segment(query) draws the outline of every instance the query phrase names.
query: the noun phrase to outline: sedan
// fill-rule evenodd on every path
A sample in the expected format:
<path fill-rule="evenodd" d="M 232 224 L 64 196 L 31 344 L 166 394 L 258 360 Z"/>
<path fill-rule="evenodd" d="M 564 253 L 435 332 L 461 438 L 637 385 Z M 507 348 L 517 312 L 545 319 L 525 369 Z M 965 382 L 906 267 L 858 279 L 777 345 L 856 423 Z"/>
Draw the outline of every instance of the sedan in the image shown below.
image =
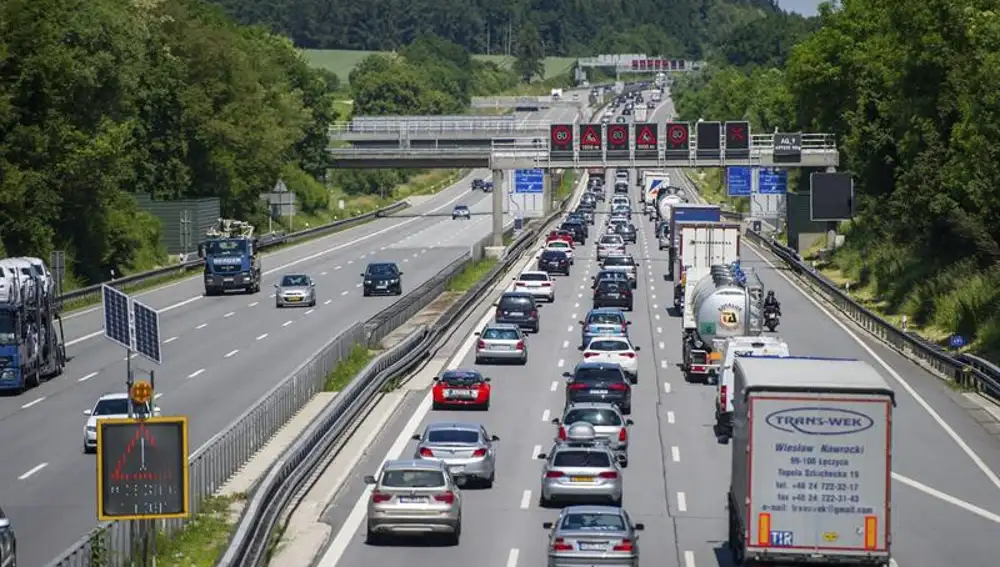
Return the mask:
<path fill-rule="evenodd" d="M 441 376 L 433 378 L 434 384 L 432 390 L 433 410 L 462 407 L 488 410 L 490 406 L 491 392 L 490 379 L 482 376 L 478 371 L 472 370 L 455 370 L 445 371 Z"/>
<path fill-rule="evenodd" d="M 566 276 L 570 275 L 570 260 L 567 254 L 561 251 L 547 250 L 542 252 L 538 258 L 537 267 L 539 271 L 544 271 L 550 274 L 559 273 Z"/>
<path fill-rule="evenodd" d="M 452 212 L 452 219 L 454 220 L 458 219 L 471 220 L 471 212 L 469 208 L 465 205 L 456 205 Z"/>
<path fill-rule="evenodd" d="M 605 279 L 595 283 L 593 291 L 592 304 L 594 308 L 613 307 L 618 307 L 631 312 L 634 308 L 634 297 L 631 284 L 627 282 L 615 281 L 609 279 Z"/>
<path fill-rule="evenodd" d="M 515 324 L 492 323 L 485 326 L 481 332 L 477 333 L 478 338 L 475 354 L 475 364 L 500 361 L 509 362 L 515 362 L 524 366 L 527 362 L 528 353 L 524 334 L 520 327 Z"/>
<path fill-rule="evenodd" d="M 541 453 L 537 458 L 545 461 L 542 471 L 539 503 L 543 508 L 551 506 L 557 502 L 569 500 L 590 502 L 601 501 L 609 501 L 616 506 L 621 506 L 623 487 L 621 469 L 616 457 L 607 446 L 599 443 L 590 444 L 558 443 L 549 454 Z"/>
<path fill-rule="evenodd" d="M 629 338 L 605 336 L 592 339 L 583 352 L 584 359 L 588 361 L 614 363 L 620 366 L 632 384 L 636 384 L 638 380 L 638 365 L 637 352 L 641 347 L 631 345 Z"/>
<path fill-rule="evenodd" d="M 514 279 L 514 287 L 513 291 L 528 293 L 532 295 L 537 299 L 544 300 L 550 303 L 555 301 L 554 281 L 547 271 L 526 271 L 521 273 L 518 277 Z"/>
<path fill-rule="evenodd" d="M 625 567 L 639 567 L 639 531 L 643 531 L 645 526 L 641 523 L 633 523 L 627 512 L 620 507 L 602 506 L 568 506 L 563 509 L 555 522 L 543 522 L 543 528 L 549 531 L 547 567 L 560 567 L 564 565 L 613 565 Z"/>
<path fill-rule="evenodd" d="M 583 402 L 606 403 L 614 404 L 626 415 L 631 414 L 631 386 L 620 365 L 603 362 L 593 362 L 584 360 L 577 364 L 573 372 L 567 372 L 562 375 L 567 378 L 566 382 L 565 405 Z"/>
<path fill-rule="evenodd" d="M 373 545 L 381 544 L 386 536 L 420 534 L 440 534 L 448 536 L 452 545 L 458 545 L 461 534 L 462 498 L 459 488 L 441 460 L 387 460 L 378 476 L 369 475 L 364 478 L 366 484 L 373 486 L 367 509 L 366 543 Z"/>
<path fill-rule="evenodd" d="M 599 261 L 610 255 L 621 254 L 625 253 L 625 244 L 624 240 L 621 236 L 614 234 L 606 234 L 599 239 L 597 249 L 597 258 Z"/>
<path fill-rule="evenodd" d="M 596 308 L 588 312 L 584 319 L 578 322 L 581 326 L 581 349 L 585 348 L 593 338 L 611 336 L 629 336 L 628 328 L 632 323 L 627 320 L 623 310 L 616 308 Z"/>
<path fill-rule="evenodd" d="M 638 264 L 631 255 L 625 254 L 612 254 L 603 258 L 601 268 L 606 269 L 622 271 L 627 275 L 633 289 L 637 287 L 637 268 Z"/>
<path fill-rule="evenodd" d="M 566 253 L 572 265 L 574 262 L 572 245 L 560 240 L 556 240 L 546 244 L 545 251 L 552 250 Z"/>
<path fill-rule="evenodd" d="M 419 441 L 413 459 L 439 461 L 444 463 L 453 477 L 457 479 L 460 485 L 473 481 L 486 488 L 491 488 L 495 480 L 496 458 L 495 442 L 500 441 L 496 435 L 490 435 L 482 425 L 465 422 L 439 422 L 428 425 L 423 433 L 414 435 L 413 439 Z"/>
<path fill-rule="evenodd" d="M 287 275 L 283 276 L 279 283 L 275 283 L 275 303 L 277 308 L 289 306 L 302 306 L 315 307 L 316 303 L 316 299 L 315 284 L 308 275 L 301 275 Z"/>
<path fill-rule="evenodd" d="M 637 231 L 635 226 L 629 223 L 624 223 L 617 229 L 616 233 L 621 236 L 622 236 L 626 243 L 636 244 L 637 240 Z"/>

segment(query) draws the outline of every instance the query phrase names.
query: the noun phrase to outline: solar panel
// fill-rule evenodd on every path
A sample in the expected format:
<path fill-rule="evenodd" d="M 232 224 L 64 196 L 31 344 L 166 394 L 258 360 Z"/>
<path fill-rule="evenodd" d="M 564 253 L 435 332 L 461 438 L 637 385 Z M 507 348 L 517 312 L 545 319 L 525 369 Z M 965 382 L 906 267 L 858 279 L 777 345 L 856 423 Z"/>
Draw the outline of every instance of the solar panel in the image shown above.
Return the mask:
<path fill-rule="evenodd" d="M 158 312 L 138 301 L 133 299 L 132 303 L 135 328 L 135 350 L 144 357 L 158 364 L 162 363 L 160 343 L 159 320 Z"/>
<path fill-rule="evenodd" d="M 102 291 L 104 318 L 104 334 L 110 340 L 126 348 L 132 348 L 132 334 L 129 315 L 129 297 L 120 291 L 104 284 Z"/>

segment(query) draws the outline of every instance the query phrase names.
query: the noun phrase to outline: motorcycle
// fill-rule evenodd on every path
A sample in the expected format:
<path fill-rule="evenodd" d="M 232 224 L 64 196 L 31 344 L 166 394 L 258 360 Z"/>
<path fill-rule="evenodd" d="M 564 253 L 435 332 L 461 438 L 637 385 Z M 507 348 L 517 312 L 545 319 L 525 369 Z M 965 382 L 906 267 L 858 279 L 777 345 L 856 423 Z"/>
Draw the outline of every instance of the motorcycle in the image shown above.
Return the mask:
<path fill-rule="evenodd" d="M 776 310 L 770 309 L 772 310 L 766 310 L 764 314 L 764 324 L 770 332 L 774 332 L 780 321 Z"/>

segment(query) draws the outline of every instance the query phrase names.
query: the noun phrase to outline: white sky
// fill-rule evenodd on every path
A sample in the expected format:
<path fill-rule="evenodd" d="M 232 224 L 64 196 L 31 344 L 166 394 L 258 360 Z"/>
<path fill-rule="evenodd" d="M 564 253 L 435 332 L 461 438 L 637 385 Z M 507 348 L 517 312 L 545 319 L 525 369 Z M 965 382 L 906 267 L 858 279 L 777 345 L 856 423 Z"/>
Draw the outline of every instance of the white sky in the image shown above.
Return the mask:
<path fill-rule="evenodd" d="M 813 16 L 817 14 L 817 8 L 822 0 L 778 0 L 778 3 L 781 8 L 785 10 L 795 12 L 807 16 Z"/>

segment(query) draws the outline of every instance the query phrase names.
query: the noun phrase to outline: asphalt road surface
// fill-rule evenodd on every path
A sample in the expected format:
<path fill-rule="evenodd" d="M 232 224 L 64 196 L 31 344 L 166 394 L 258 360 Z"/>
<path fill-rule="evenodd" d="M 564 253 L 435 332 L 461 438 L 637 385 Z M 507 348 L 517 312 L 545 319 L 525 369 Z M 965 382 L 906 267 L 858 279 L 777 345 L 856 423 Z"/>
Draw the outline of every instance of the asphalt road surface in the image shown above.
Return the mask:
<path fill-rule="evenodd" d="M 394 297 L 362 298 L 359 275 L 369 261 L 395 261 L 402 267 L 404 295 L 440 271 L 491 230 L 491 196 L 469 191 L 471 178 L 490 174 L 480 169 L 453 186 L 395 218 L 380 219 L 363 226 L 264 256 L 263 290 L 258 294 L 204 297 L 200 277 L 191 278 L 141 295 L 141 301 L 160 311 L 164 364 L 156 368 L 157 401 L 164 415 L 188 415 L 192 451 L 228 425 L 297 366 L 350 324 L 367 319 L 398 300 Z M 69 361 L 64 375 L 19 396 L 0 397 L 0 502 L 18 535 L 19 564 L 34 567 L 48 562 L 96 526 L 95 456 L 82 453 L 84 410 L 90 409 L 101 394 L 123 390 L 126 370 L 125 351 L 102 336 L 102 308 L 96 307 L 69 316 L 65 319 Z M 285 273 L 308 273 L 317 281 L 318 305 L 314 308 L 275 309 L 272 286 Z M 571 120 L 575 110 L 559 108 L 533 113 L 530 119 Z M 454 204 L 467 204 L 473 211 L 472 221 L 450 220 Z M 147 370 L 155 365 L 135 356 L 132 367 Z"/>
<path fill-rule="evenodd" d="M 541 309 L 541 332 L 528 338 L 528 366 L 477 366 L 494 381 L 492 407 L 487 413 L 429 411 L 427 391 L 415 393 L 389 425 L 327 513 L 326 519 L 334 528 L 334 535 L 319 567 L 479 565 L 501 567 L 534 567 L 545 563 L 547 536 L 541 525 L 558 514 L 538 507 L 541 463 L 532 457 L 550 448 L 557 429 L 548 421 L 562 411 L 564 395 L 563 373 L 580 361 L 578 320 L 590 309 L 589 278 L 597 271 L 592 241 L 578 250 L 572 276 L 557 278 L 557 300 Z M 898 405 L 894 420 L 893 545 L 896 567 L 991 567 L 997 565 L 1000 501 L 1000 452 L 995 441 L 955 401 L 955 395 L 932 376 L 849 327 L 837 322 L 790 283 L 779 269 L 744 245 L 741 252 L 744 266 L 753 267 L 781 301 L 784 315 L 778 331 L 796 355 L 858 358 L 870 362 L 896 388 Z M 680 321 L 665 309 L 672 301 L 672 283 L 664 280 L 667 253 L 657 250 L 649 222 L 641 220 L 639 243 L 629 248 L 640 262 L 640 280 L 630 333 L 640 350 L 640 376 L 634 393 L 629 467 L 625 471 L 625 508 L 647 527 L 641 538 L 642 566 L 733 566 L 727 546 L 725 497 L 729 484 L 731 445 L 719 445 L 712 432 L 714 387 L 686 383 L 676 365 L 681 358 Z M 492 489 L 464 491 L 463 539 L 457 548 L 416 541 L 376 547 L 365 545 L 363 524 L 368 492 L 359 479 L 375 472 L 383 458 L 409 457 L 414 449 L 408 437 L 432 421 L 477 421 L 500 438 L 496 484 Z M 469 337 L 449 367 L 475 367 Z"/>

